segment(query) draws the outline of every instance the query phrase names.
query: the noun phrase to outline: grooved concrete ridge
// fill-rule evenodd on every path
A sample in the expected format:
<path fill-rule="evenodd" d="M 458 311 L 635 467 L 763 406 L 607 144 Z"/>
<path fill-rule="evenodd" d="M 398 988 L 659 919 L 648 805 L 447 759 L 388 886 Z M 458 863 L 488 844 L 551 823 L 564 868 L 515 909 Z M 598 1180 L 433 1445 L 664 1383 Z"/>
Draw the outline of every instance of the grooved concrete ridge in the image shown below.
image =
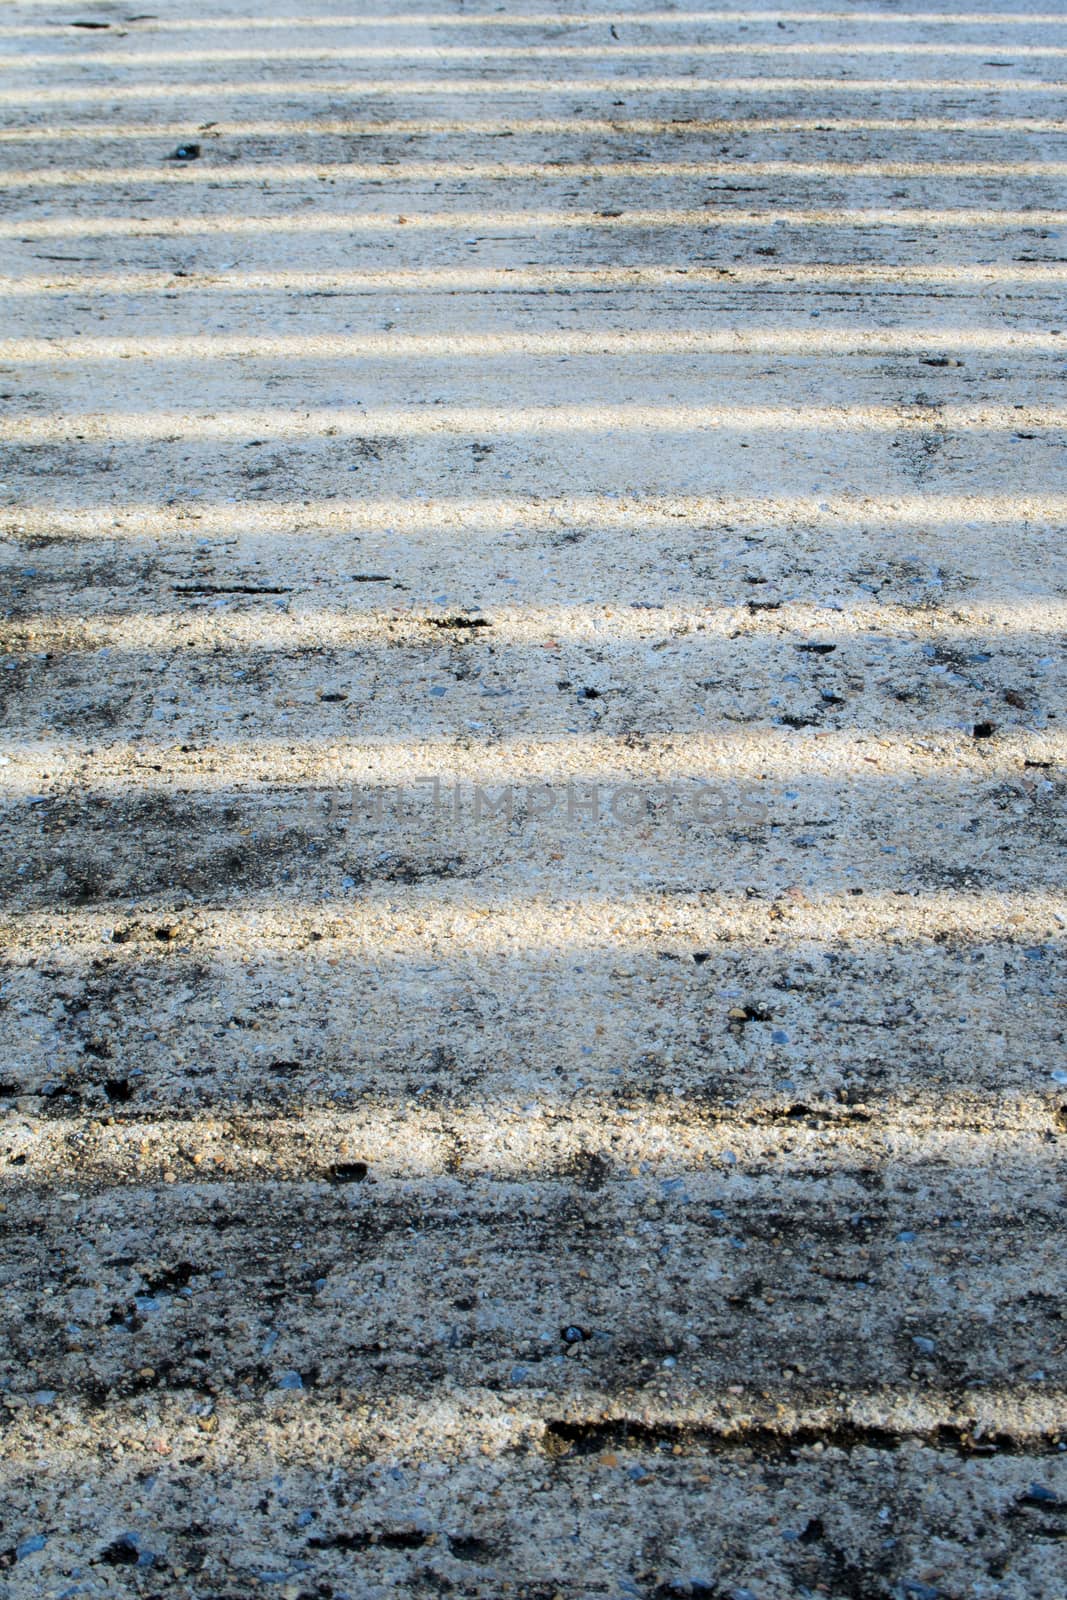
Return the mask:
<path fill-rule="evenodd" d="M 0 21 L 0 587 L 0 1592 L 28 1597 L 567 1600 L 1056 1600 L 1066 1592 L 1067 1477 L 1062 1155 L 1067 1129 L 1064 854 L 1067 12 L 1022 4 L 568 5 L 249 1 L 9 0 Z"/>

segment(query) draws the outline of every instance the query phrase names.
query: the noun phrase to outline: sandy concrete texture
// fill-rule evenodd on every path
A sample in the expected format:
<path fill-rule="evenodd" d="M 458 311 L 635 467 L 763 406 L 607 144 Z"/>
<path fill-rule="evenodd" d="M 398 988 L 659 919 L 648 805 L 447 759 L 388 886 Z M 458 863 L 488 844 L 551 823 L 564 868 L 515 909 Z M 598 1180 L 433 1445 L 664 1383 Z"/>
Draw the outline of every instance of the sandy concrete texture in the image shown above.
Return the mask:
<path fill-rule="evenodd" d="M 0 1591 L 14 1600 L 386 1600 L 1058 1600 L 1067 1590 L 1067 1348 L 1063 1230 L 1065 841 L 1067 14 L 1038 0 L 636 4 L 157 0 L 151 16 L 120 0 L 8 0 L 0 24 Z"/>

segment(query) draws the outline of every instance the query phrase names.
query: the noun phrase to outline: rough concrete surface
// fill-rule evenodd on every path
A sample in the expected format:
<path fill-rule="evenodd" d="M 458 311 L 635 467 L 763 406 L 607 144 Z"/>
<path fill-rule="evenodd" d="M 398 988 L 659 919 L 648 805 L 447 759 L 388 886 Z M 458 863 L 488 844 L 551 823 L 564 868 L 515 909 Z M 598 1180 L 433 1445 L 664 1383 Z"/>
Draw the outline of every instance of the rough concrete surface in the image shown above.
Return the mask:
<path fill-rule="evenodd" d="M 4 1596 L 320 1600 L 449 1595 L 477 1600 L 1059 1600 L 1067 1590 L 1067 1394 L 1062 1162 L 1066 1125 L 1064 830 L 1067 12 L 1044 1 L 668 5 L 294 2 L 9 0 L 0 16 L 0 1543 Z"/>

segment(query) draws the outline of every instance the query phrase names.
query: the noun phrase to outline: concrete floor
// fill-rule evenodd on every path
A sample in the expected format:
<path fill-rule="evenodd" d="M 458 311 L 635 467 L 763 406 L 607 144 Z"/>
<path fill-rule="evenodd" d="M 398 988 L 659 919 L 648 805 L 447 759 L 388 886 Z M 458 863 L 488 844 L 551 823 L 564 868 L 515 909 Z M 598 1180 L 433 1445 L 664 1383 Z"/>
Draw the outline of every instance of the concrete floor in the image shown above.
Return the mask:
<path fill-rule="evenodd" d="M 6 1596 L 322 1600 L 449 1595 L 489 1600 L 1060 1600 L 1067 1517 L 1062 1155 L 1067 1129 L 1064 854 L 1067 12 L 894 5 L 474 9 L 453 0 L 294 12 L 240 3 L 9 0 L 0 17 L 0 650 L 0 1589 Z"/>

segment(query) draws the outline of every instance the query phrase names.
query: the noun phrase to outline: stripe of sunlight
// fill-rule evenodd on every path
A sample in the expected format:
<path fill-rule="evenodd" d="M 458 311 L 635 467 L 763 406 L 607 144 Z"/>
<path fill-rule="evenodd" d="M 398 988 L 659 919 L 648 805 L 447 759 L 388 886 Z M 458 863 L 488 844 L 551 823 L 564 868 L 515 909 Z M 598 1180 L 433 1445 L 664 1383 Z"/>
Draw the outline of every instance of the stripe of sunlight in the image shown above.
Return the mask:
<path fill-rule="evenodd" d="M 22 501 L 17 506 L 17 529 L 28 533 L 53 533 L 59 527 L 110 537 L 133 521 L 144 534 L 177 533 L 195 526 L 199 538 L 208 530 L 297 534 L 308 528 L 408 532 L 454 531 L 490 536 L 520 530 L 554 530 L 578 524 L 604 532 L 678 526 L 687 522 L 751 521 L 777 527 L 854 525 L 915 528 L 996 525 L 1018 526 L 1033 522 L 1067 526 L 1067 494 L 1032 493 L 1022 494 L 943 495 L 931 493 L 885 496 L 834 494 L 777 496 L 716 494 L 613 498 L 591 495 L 558 496 L 539 500 L 453 497 L 340 499 L 234 503 L 193 500 L 174 506 L 157 502 L 119 502 L 72 508 Z"/>
<path fill-rule="evenodd" d="M 567 60 L 694 57 L 807 57 L 859 56 L 988 58 L 990 43 L 866 41 L 822 41 L 629 43 L 612 41 L 610 48 L 602 44 L 444 45 L 373 45 L 269 48 L 251 47 L 165 51 L 156 49 L 93 49 L 88 59 L 94 65 L 136 65 L 149 63 L 158 66 L 243 62 L 266 63 L 300 61 L 476 61 Z M 1011 44 L 1012 57 L 1039 60 L 1067 57 L 1067 44 Z M 53 53 L 12 56 L 10 64 L 23 70 L 71 64 L 67 55 Z"/>
<path fill-rule="evenodd" d="M 306 359 L 327 362 L 361 359 L 395 361 L 412 359 L 483 360 L 516 356 L 639 356 L 660 354 L 805 353 L 822 354 L 905 353 L 924 350 L 1062 353 L 1067 349 L 1067 332 L 999 327 L 808 328 L 737 326 L 706 330 L 657 329 L 555 330 L 508 333 L 239 335 L 211 335 L 118 337 L 68 336 L 0 340 L 0 362 L 42 366 L 144 359 L 154 362 L 195 363 L 238 357 L 245 360 Z"/>
<path fill-rule="evenodd" d="M 682 119 L 581 117 L 449 120 L 442 118 L 362 120 L 304 120 L 216 121 L 211 128 L 212 137 L 318 135 L 400 136 L 409 134 L 504 135 L 591 133 L 612 134 L 667 134 L 677 141 L 692 134 L 719 133 L 809 131 L 823 133 L 858 131 L 917 132 L 1032 132 L 1067 133 L 1067 119 L 1024 117 L 834 117 L 688 118 Z M 0 143 L 34 143 L 82 140 L 113 141 L 188 136 L 188 122 L 158 122 L 19 127 L 0 129 Z"/>
<path fill-rule="evenodd" d="M 977 749 L 969 730 L 928 730 L 921 739 L 826 728 L 801 737 L 791 728 L 732 729 L 650 737 L 642 748 L 624 747 L 612 736 L 573 735 L 501 740 L 481 747 L 420 733 L 418 740 L 357 740 L 324 733 L 319 739 L 214 737 L 184 756 L 171 740 L 3 739 L 0 800 L 13 801 L 41 794 L 42 770 L 58 783 L 69 773 L 80 785 L 108 795 L 170 791 L 179 779 L 184 793 L 216 794 L 234 789 L 234 762 L 240 762 L 240 785 L 307 790 L 348 782 L 376 786 L 415 785 L 436 771 L 445 787 L 451 782 L 522 786 L 571 781 L 586 783 L 681 780 L 725 784 L 825 779 L 837 783 L 898 783 L 905 780 L 1018 779 L 1022 761 L 1067 762 L 1067 744 L 1063 735 L 1022 730 L 1002 734 L 993 747 Z"/>
<path fill-rule="evenodd" d="M 733 211 L 703 208 L 694 210 L 628 210 L 620 216 L 595 212 L 551 211 L 416 213 L 412 215 L 378 212 L 320 213 L 304 210 L 283 215 L 237 216 L 231 214 L 140 218 L 127 216 L 8 219 L 0 220 L 0 237 L 23 239 L 107 237 L 154 237 L 296 233 L 300 234 L 447 231 L 500 228 L 531 232 L 546 230 L 587 229 L 617 231 L 691 227 L 701 229 L 791 227 L 861 228 L 874 226 L 940 229 L 1067 227 L 1067 212 L 1034 208 L 1018 211 L 969 208 L 943 209 L 878 209 Z"/>
<path fill-rule="evenodd" d="M 17 1502 L 28 1494 L 41 1494 L 44 1482 L 69 1484 L 94 1503 L 115 1493 L 116 1476 L 123 1484 L 117 1503 L 129 1492 L 130 1457 L 151 1464 L 162 1443 L 182 1461 L 182 1505 L 197 1505 L 200 1491 L 189 1485 L 191 1460 L 213 1485 L 211 1517 L 243 1521 L 245 1499 L 251 1488 L 253 1501 L 265 1491 L 284 1493 L 279 1472 L 353 1472 L 353 1462 L 399 1461 L 440 1462 L 442 1472 L 491 1463 L 493 1493 L 509 1496 L 512 1505 L 546 1474 L 543 1460 L 535 1480 L 526 1465 L 552 1436 L 552 1418 L 561 1408 L 550 1387 L 532 1396 L 527 1388 L 491 1394 L 483 1383 L 438 1385 L 431 1399 L 417 1397 L 397 1373 L 405 1371 L 398 1360 L 388 1382 L 376 1375 L 374 1406 L 339 1401 L 314 1390 L 299 1393 L 299 1426 L 291 1406 L 281 1409 L 257 1399 L 236 1399 L 230 1385 L 213 1400 L 213 1413 L 222 1423 L 216 1436 L 198 1435 L 194 1448 L 188 1441 L 193 1420 L 188 1391 L 169 1391 L 162 1383 L 153 1386 L 151 1408 L 118 1398 L 114 1388 L 104 1402 L 65 1392 L 52 1413 L 56 1418 L 47 1433 L 9 1425 L 0 1483 L 5 1496 Z M 675 1445 L 675 1473 L 702 1464 L 701 1482 L 711 1483 L 725 1460 L 731 1479 L 725 1495 L 737 1495 L 736 1445 L 753 1447 L 764 1429 L 785 1447 L 806 1447 L 812 1438 L 832 1436 L 836 1430 L 858 1429 L 857 1444 L 867 1428 L 880 1440 L 890 1435 L 928 1445 L 946 1428 L 948 1438 L 1018 1441 L 1019 1448 L 1050 1454 L 1067 1410 L 1067 1390 L 1043 1381 L 1040 1386 L 989 1382 L 971 1386 L 958 1400 L 948 1398 L 943 1387 L 921 1390 L 916 1380 L 904 1386 L 850 1381 L 847 1397 L 811 1401 L 792 1379 L 771 1384 L 766 1368 L 760 1365 L 756 1381 L 744 1382 L 746 1369 L 736 1370 L 728 1409 L 702 1389 L 698 1399 L 685 1401 L 661 1387 L 655 1397 L 647 1379 L 641 1379 L 640 1426 L 664 1427 L 681 1441 Z M 595 1377 L 583 1366 L 579 1383 L 573 1373 L 566 1416 L 580 1421 L 583 1407 L 610 1427 L 628 1428 L 631 1414 L 616 1385 Z M 79 1168 L 105 1175 L 107 1159 L 113 1159 L 115 1181 L 123 1184 L 113 1129 L 99 1133 L 97 1121 L 88 1138 L 77 1142 Z M 955 1470 L 957 1457 L 951 1444 L 940 1457 L 929 1449 L 908 1477 L 900 1467 L 900 1480 L 916 1498 L 929 1486 L 931 1472 Z M 987 1167 L 980 1142 L 964 1145 L 945 1140 L 945 1163 L 959 1171 L 981 1171 L 974 1188 L 985 1193 Z M 125 1440 L 126 1463 L 106 1462 L 100 1451 L 100 1440 Z M 264 1147 L 258 1170 L 239 1169 L 262 1183 L 272 1181 L 273 1152 Z M 588 1144 L 568 1149 L 571 1157 L 599 1148 L 607 1137 L 603 1123 L 587 1132 Z M 651 1460 L 653 1482 L 663 1457 L 630 1445 L 635 1464 Z M 54 1179 L 66 1190 L 72 1183 L 69 1146 L 65 1165 L 57 1159 Z M 522 1178 L 548 1181 L 548 1164 L 531 1164 L 520 1169 Z M 434 1305 L 439 1292 L 438 1273 L 432 1270 L 433 1283 L 422 1290 Z M 399 1304 L 408 1304 L 409 1285 L 389 1285 Z M 171 1165 L 183 1171 L 181 1140 L 174 1139 Z M 122 1146 L 126 1170 L 136 1169 L 136 1151 Z M 838 1171 L 827 1144 L 819 1143 L 823 1163 Z M 415 1149 L 409 1169 L 416 1177 L 425 1170 Z M 306 1149 L 319 1149 L 316 1135 L 309 1135 Z M 597 1515 L 619 1503 L 606 1498 Z M 191 1225 L 188 1211 L 180 1221 L 182 1232 Z M 179 1182 L 176 1192 L 186 1196 L 190 1191 Z M 77 1203 L 90 1215 L 83 1194 Z M 298 1493 L 307 1493 L 303 1477 Z M 510 1196 L 501 1206 L 515 1206 Z"/>
<path fill-rule="evenodd" d="M 976 405 L 972 406 L 858 407 L 655 406 L 611 405 L 477 408 L 431 404 L 421 408 L 358 410 L 340 407 L 319 407 L 314 410 L 248 409 L 191 417 L 186 412 L 70 413 L 55 416 L 5 415 L 0 421 L 0 440 L 29 443 L 107 440 L 148 441 L 205 439 L 238 441 L 250 435 L 275 439 L 350 437 L 367 434 L 412 437 L 441 434 L 516 435 L 586 433 L 672 433 L 710 431 L 833 431 L 839 433 L 927 432 L 933 424 L 946 431 L 1012 432 L 1022 424 L 1035 429 L 1067 428 L 1067 407 Z"/>
<path fill-rule="evenodd" d="M 1067 264 L 1055 262 L 955 264 L 857 264 L 809 263 L 774 265 L 733 264 L 708 268 L 686 266 L 492 267 L 323 271 L 202 269 L 177 275 L 166 270 L 68 275 L 42 274 L 0 279 L 0 297 L 144 293 L 275 292 L 328 289 L 390 293 L 448 292 L 560 287 L 569 289 L 613 287 L 691 290 L 753 283 L 791 288 L 811 284 L 893 285 L 903 283 L 980 285 L 985 283 L 1026 285 L 1067 284 Z M 998 338 L 1000 330 L 952 329 L 946 334 L 954 348 L 972 336 Z M 848 336 L 861 344 L 894 336 L 893 330 L 856 329 Z M 937 328 L 914 329 L 914 337 L 936 342 L 941 336 Z M 738 335 L 758 342 L 764 330 L 745 328 Z M 835 330 L 821 330 L 812 337 L 834 339 Z M 786 337 L 801 330 L 781 329 L 774 332 Z M 910 330 L 901 330 L 901 336 L 910 339 Z M 896 348 L 872 343 L 870 348 Z"/>
<path fill-rule="evenodd" d="M 810 161 L 778 160 L 710 162 L 677 161 L 656 163 L 644 161 L 539 163 L 435 160 L 427 162 L 247 164 L 161 167 L 55 168 L 10 169 L 0 173 L 0 189 L 90 187 L 98 188 L 143 183 L 230 185 L 263 182 L 355 181 L 368 182 L 430 182 L 444 177 L 515 182 L 567 177 L 712 178 L 779 176 L 800 178 L 829 176 L 903 178 L 932 177 L 954 178 L 991 177 L 1038 179 L 1067 176 L 1067 161 L 853 161 Z"/>
<path fill-rule="evenodd" d="M 380 1180 L 416 1181 L 455 1173 L 456 1140 L 462 1143 L 464 1172 L 511 1180 L 558 1171 L 563 1157 L 609 1143 L 621 1177 L 645 1158 L 655 1163 L 647 1181 L 656 1186 L 668 1172 L 687 1173 L 698 1190 L 703 1177 L 721 1191 L 721 1166 L 743 1130 L 749 1160 L 791 1154 L 790 1165 L 776 1173 L 813 1174 L 831 1181 L 859 1160 L 865 1168 L 878 1156 L 869 1134 L 825 1107 L 826 1125 L 797 1152 L 796 1129 L 759 1122 L 741 1106 L 719 1118 L 693 1115 L 692 1103 L 681 1097 L 670 1111 L 654 1100 L 627 1097 L 626 1106 L 589 1091 L 562 1104 L 549 1098 L 515 1101 L 494 1094 L 490 1105 L 449 1106 L 448 1117 L 410 1101 L 401 1109 L 385 1100 L 359 1111 L 304 1106 L 296 1116 L 242 1108 L 240 1138 L 235 1138 L 228 1105 L 169 1116 L 163 1108 L 102 1125 L 93 1113 L 53 1120 L 23 1118 L 10 1146 L 21 1158 L 16 1167 L 5 1161 L 0 1185 L 24 1187 L 27 1182 L 56 1181 L 69 1188 L 71 1139 L 93 1123 L 93 1140 L 79 1149 L 79 1169 L 96 1184 L 127 1187 L 150 1181 L 194 1141 L 200 1158 L 199 1179 L 321 1182 L 340 1151 L 358 1151 Z M 891 1152 L 883 1148 L 881 1157 L 902 1169 L 934 1159 L 948 1169 L 1000 1177 L 1008 1190 L 1014 1175 L 1003 1141 L 974 1130 L 975 1097 L 946 1093 L 919 1101 L 891 1092 L 867 1099 L 866 1110 L 877 1108 L 878 1126 L 895 1135 Z M 1012 1133 L 1016 1157 L 1047 1167 L 1046 1182 L 1055 1185 L 1055 1158 L 1041 1147 L 1057 1128 L 1053 1110 L 1039 1099 L 983 1097 L 1000 1134 Z M 1034 1391 L 1026 1397 L 1027 1424 L 1036 1431 L 1042 1414 L 1051 1433 L 1061 1430 L 1063 1413 L 1044 1390 L 1045 1406 L 1033 1410 Z M 278 1156 L 290 1140 L 298 1168 L 289 1178 Z M 346 1451 L 351 1451 L 350 1412 L 346 1410 Z M 908 1400 L 908 1423 L 915 1426 L 914 1401 Z"/>
<path fill-rule="evenodd" d="M 238 932 L 242 952 L 283 952 L 305 937 L 300 922 L 328 918 L 348 950 L 370 956 L 419 955 L 435 950 L 486 956 L 524 951 L 640 951 L 662 937 L 703 948 L 722 931 L 763 946 L 769 938 L 787 945 L 808 940 L 882 941 L 888 938 L 922 940 L 938 932 L 976 943 L 1008 934 L 1061 943 L 1067 935 L 1067 894 L 1027 891 L 1014 892 L 929 890 L 905 897 L 888 892 L 810 894 L 792 903 L 785 917 L 768 921 L 768 905 L 735 893 L 633 894 L 621 899 L 591 892 L 579 899 L 503 891 L 476 895 L 469 884 L 443 880 L 430 887 L 406 886 L 401 904 L 390 881 L 366 890 L 357 902 L 346 896 L 304 900 L 295 895 L 279 905 L 276 886 L 266 896 L 229 901 L 222 911 L 200 910 L 204 938 L 216 917 L 225 944 Z M 0 913 L 0 940 L 9 956 L 55 936 L 55 912 Z M 63 949 L 68 956 L 81 944 L 97 949 L 114 927 L 115 907 L 95 911 L 67 906 L 63 919 Z"/>
<path fill-rule="evenodd" d="M 1056 635 L 1067 630 L 1067 600 L 1046 596 L 1006 597 L 969 602 L 954 600 L 950 613 L 909 611 L 897 605 L 859 604 L 842 611 L 786 600 L 772 613 L 750 613 L 745 604 L 672 604 L 652 612 L 636 611 L 625 605 L 582 604 L 520 607 L 505 602 L 491 606 L 492 642 L 504 645 L 543 644 L 545 640 L 643 641 L 696 634 L 727 639 L 768 635 L 788 641 L 792 632 L 844 639 L 875 633 L 911 639 L 971 636 L 992 631 L 1003 641 L 1006 635 Z M 213 608 L 199 614 L 199 628 L 214 650 L 287 649 L 304 644 L 347 645 L 395 642 L 405 633 L 422 636 L 439 612 L 395 607 L 362 611 L 319 607 L 221 614 Z M 170 649 L 190 644 L 191 611 L 125 611 L 86 613 L 86 597 L 79 591 L 77 621 L 50 613 L 21 613 L 15 622 L 0 622 L 0 640 L 38 650 L 51 646 L 82 650 Z"/>
<path fill-rule="evenodd" d="M 722 23 L 795 22 L 839 22 L 897 26 L 921 25 L 962 26 L 1018 26 L 1039 27 L 1067 25 L 1067 17 L 1061 13 L 911 11 L 907 12 L 808 10 L 754 10 L 584 12 L 580 13 L 421 13 L 267 17 L 260 15 L 189 20 L 151 18 L 150 35 L 194 32 L 336 28 L 473 27 L 591 27 L 605 20 L 643 25 L 716 25 Z M 57 37 L 57 23 L 7 25 L 0 27 L 0 37 Z M 51 6 L 51 0 L 20 0 L 23 6 L 38 4 Z"/>
<path fill-rule="evenodd" d="M 1022 79 L 870 79 L 831 77 L 792 77 L 774 75 L 755 78 L 635 77 L 581 79 L 556 77 L 550 85 L 542 79 L 512 79 L 488 85 L 484 78 L 401 78 L 385 80 L 313 79 L 226 81 L 225 88 L 228 97 L 307 97 L 319 103 L 324 95 L 379 96 L 460 95 L 467 98 L 490 92 L 535 96 L 542 100 L 553 88 L 559 94 L 619 95 L 655 92 L 704 95 L 724 92 L 764 96 L 769 91 L 811 92 L 816 94 L 949 93 L 988 93 L 1024 95 L 1064 95 L 1063 82 Z M 199 99 L 217 103 L 221 84 L 210 81 L 48 86 L 40 84 L 28 89 L 0 89 L 0 104 L 24 106 L 32 110 L 51 104 L 179 99 L 186 103 Z"/>

